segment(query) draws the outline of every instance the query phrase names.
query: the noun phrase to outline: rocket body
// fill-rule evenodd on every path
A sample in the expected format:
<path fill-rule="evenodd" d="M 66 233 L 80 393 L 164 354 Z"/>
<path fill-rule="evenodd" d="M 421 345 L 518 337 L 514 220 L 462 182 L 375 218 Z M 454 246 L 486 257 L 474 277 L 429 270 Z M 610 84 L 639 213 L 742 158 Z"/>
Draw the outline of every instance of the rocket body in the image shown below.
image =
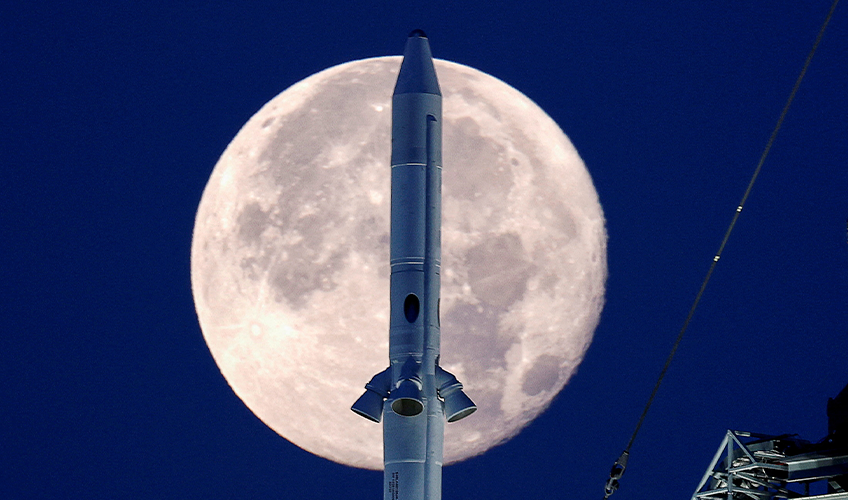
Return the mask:
<path fill-rule="evenodd" d="M 391 184 L 389 368 L 374 377 L 366 387 L 366 393 L 351 407 L 356 413 L 375 421 L 383 420 L 384 450 L 384 500 L 439 500 L 441 496 L 441 476 L 445 420 L 454 421 L 471 414 L 476 408 L 455 378 L 438 366 L 440 353 L 439 303 L 441 262 L 441 195 L 442 161 L 441 155 L 442 100 L 427 37 L 417 29 L 408 38 L 402 64 L 392 98 L 392 133 Z"/>
<path fill-rule="evenodd" d="M 393 385 L 420 386 L 421 411 L 416 415 L 402 415 L 392 409 L 404 404 L 391 396 L 384 411 L 384 500 L 441 499 L 444 412 L 436 394 L 435 368 L 440 352 L 439 302 L 441 257 L 441 161 L 442 99 L 426 38 L 413 35 L 408 39 L 403 61 L 392 100 L 391 213 L 390 260 L 391 264 L 389 353 Z M 419 492 L 404 491 L 411 487 Z"/>

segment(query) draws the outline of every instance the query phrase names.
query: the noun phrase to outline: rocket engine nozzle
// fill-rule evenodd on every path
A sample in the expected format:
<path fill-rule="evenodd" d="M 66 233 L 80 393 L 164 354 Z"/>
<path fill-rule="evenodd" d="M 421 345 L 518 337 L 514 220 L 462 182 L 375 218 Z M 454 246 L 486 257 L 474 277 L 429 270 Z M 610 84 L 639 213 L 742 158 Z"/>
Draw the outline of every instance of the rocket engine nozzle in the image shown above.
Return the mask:
<path fill-rule="evenodd" d="M 352 405 L 351 410 L 363 417 L 376 423 L 380 422 L 382 417 L 384 401 L 390 394 L 391 380 L 391 368 L 387 369 L 373 377 L 365 387 L 366 389 L 365 393 Z"/>
<path fill-rule="evenodd" d="M 412 417 L 421 413 L 424 408 L 421 393 L 422 385 L 413 379 L 405 379 L 400 381 L 397 389 L 391 392 L 394 398 L 391 404 L 392 411 L 399 415 L 406 417 Z"/>
<path fill-rule="evenodd" d="M 402 366 L 400 372 L 400 376 L 397 382 L 396 388 L 391 391 L 390 397 L 392 400 L 391 405 L 392 411 L 401 416 L 408 417 L 413 417 L 421 413 L 424 409 L 422 393 L 423 385 L 421 378 L 421 365 L 414 357 L 408 357 Z"/>
<path fill-rule="evenodd" d="M 463 419 L 476 411 L 477 407 L 473 401 L 463 392 L 462 385 L 455 376 L 437 365 L 436 368 L 436 375 L 437 393 L 444 401 L 444 409 L 447 422 L 451 423 Z"/>

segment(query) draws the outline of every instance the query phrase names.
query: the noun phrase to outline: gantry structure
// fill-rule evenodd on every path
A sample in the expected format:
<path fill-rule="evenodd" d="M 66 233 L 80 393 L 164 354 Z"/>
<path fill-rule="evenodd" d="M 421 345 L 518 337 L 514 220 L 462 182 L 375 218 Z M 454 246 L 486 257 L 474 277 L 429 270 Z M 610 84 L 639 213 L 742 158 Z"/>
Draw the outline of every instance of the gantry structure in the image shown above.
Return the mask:
<path fill-rule="evenodd" d="M 815 444 L 792 435 L 775 436 L 728 430 L 691 500 L 745 499 L 758 500 L 787 499 L 848 500 L 848 384 L 837 397 L 828 400 L 828 435 Z"/>

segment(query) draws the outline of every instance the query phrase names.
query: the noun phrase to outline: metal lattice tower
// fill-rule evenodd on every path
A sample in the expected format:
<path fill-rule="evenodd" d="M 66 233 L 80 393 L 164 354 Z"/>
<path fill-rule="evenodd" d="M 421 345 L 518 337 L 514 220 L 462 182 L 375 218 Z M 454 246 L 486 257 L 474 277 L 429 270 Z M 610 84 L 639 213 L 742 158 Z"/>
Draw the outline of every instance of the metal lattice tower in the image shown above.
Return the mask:
<path fill-rule="evenodd" d="M 773 436 L 729 430 L 692 497 L 692 500 L 741 499 L 763 500 L 804 498 L 822 500 L 848 500 L 848 384 L 837 397 L 828 401 L 829 434 L 818 443 L 811 443 L 792 435 Z"/>

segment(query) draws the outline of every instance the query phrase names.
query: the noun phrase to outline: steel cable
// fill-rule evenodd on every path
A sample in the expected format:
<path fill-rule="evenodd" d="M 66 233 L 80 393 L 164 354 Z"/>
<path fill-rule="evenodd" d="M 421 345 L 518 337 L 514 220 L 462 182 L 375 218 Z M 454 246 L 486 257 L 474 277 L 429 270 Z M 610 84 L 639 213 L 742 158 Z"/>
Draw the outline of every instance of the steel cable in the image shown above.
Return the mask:
<path fill-rule="evenodd" d="M 675 341 L 627 445 L 613 466 L 605 487 L 605 500 L 619 488 L 619 480 L 625 471 L 631 448 L 633 444 L 680 344 L 719 260 L 745 204 L 749 196 L 797 92 L 834 12 L 839 0 L 834 0 L 825 20 L 820 29 L 813 46 L 806 59 L 802 69 L 784 106 L 742 198 L 737 207 L 719 248 L 715 255 L 679 333 Z"/>

